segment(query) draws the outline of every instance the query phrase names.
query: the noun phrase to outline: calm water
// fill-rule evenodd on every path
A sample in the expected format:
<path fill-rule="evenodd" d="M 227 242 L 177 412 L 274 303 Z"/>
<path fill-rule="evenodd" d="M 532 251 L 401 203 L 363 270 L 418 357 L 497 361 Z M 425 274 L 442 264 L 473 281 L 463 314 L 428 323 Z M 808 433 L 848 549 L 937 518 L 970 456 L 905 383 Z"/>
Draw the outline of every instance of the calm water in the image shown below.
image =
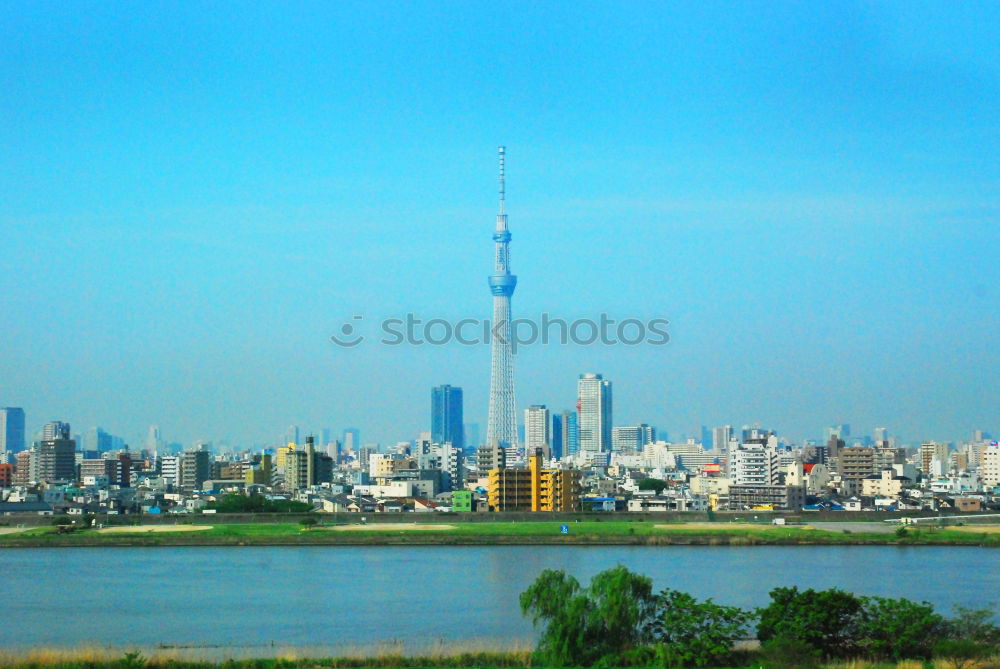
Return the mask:
<path fill-rule="evenodd" d="M 0 549 L 0 565 L 5 591 L 0 601 L 0 647 L 15 648 L 34 645 L 172 645 L 240 647 L 273 642 L 282 646 L 367 646 L 393 639 L 417 646 L 439 638 L 446 641 L 531 639 L 533 630 L 518 610 L 517 597 L 543 568 L 564 568 L 582 580 L 618 562 L 653 578 L 655 588 L 671 587 L 747 608 L 766 603 L 768 590 L 779 585 L 822 588 L 837 586 L 857 593 L 928 600 L 945 612 L 955 604 L 977 606 L 1000 601 L 1000 552 L 995 549 L 940 547 L 319 547 Z"/>

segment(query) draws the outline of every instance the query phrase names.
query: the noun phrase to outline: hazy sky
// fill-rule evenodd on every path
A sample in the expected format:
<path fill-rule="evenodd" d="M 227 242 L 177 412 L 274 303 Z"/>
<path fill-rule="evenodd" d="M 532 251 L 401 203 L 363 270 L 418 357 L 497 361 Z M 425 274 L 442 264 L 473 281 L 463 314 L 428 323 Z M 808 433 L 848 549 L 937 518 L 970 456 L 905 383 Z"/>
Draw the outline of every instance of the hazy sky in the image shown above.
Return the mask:
<path fill-rule="evenodd" d="M 649 422 L 677 436 L 699 425 L 760 423 L 792 438 L 817 438 L 826 424 L 848 422 L 858 434 L 882 425 L 907 439 L 965 439 L 974 428 L 1000 431 L 1000 3 L 462 2 L 421 3 L 163 3 L 6 2 L 0 10 L 0 406 L 24 406 L 30 431 L 53 419 L 69 420 L 79 432 L 97 424 L 132 441 L 154 422 L 169 440 L 275 441 L 290 422 L 306 428 L 358 426 L 365 441 L 395 442 L 429 429 L 430 387 L 444 382 L 465 388 L 466 422 L 486 423 L 489 347 L 387 347 L 370 340 L 348 351 L 330 343 L 341 324 L 361 314 L 360 330 L 377 337 L 377 320 L 412 312 L 421 318 L 489 317 L 497 145 L 506 144 L 515 316 L 668 318 L 671 343 L 665 347 L 537 346 L 516 354 L 517 404 L 571 408 L 579 372 L 601 372 L 614 383 L 615 424 Z"/>

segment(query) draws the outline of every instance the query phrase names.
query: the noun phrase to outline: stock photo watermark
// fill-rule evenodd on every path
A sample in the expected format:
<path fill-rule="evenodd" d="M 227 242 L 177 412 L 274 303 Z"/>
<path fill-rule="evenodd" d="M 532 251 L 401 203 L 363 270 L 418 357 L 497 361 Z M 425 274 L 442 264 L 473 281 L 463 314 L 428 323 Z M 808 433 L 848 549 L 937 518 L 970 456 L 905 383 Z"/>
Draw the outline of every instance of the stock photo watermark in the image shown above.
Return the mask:
<path fill-rule="evenodd" d="M 552 344 L 588 346 L 596 344 L 634 346 L 642 345 L 663 346 L 671 340 L 667 330 L 669 320 L 661 318 L 641 319 L 635 318 L 613 319 L 603 312 L 598 319 L 584 318 L 571 319 L 555 318 L 544 312 L 538 319 L 518 318 L 510 321 L 470 318 L 455 320 L 440 318 L 421 319 L 411 312 L 400 318 L 386 318 L 378 321 L 379 345 L 443 346 L 453 344 L 466 346 L 489 345 L 496 341 L 509 342 L 512 353 L 521 347 L 537 344 L 547 345 Z M 331 336 L 331 341 L 342 348 L 353 348 L 371 339 L 364 332 L 367 319 L 359 314 L 341 325 L 337 334 Z"/>

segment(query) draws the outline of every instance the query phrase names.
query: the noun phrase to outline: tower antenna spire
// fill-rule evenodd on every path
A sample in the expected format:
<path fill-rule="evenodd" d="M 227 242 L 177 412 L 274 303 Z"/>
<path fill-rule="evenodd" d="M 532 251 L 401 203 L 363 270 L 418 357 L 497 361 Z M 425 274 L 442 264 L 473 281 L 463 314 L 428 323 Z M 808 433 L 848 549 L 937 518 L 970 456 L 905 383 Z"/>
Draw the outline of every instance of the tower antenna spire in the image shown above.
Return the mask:
<path fill-rule="evenodd" d="M 500 146 L 498 150 L 499 156 L 499 213 L 503 215 L 505 206 L 505 146 Z"/>

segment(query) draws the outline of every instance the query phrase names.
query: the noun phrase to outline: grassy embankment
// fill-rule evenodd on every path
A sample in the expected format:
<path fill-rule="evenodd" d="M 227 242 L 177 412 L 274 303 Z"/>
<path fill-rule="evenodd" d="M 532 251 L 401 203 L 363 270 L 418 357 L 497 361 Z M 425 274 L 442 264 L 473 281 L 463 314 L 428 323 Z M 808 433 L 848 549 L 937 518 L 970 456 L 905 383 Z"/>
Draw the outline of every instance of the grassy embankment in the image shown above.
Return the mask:
<path fill-rule="evenodd" d="M 294 523 L 214 524 L 210 529 L 166 532 L 149 529 L 163 525 L 135 526 L 135 532 L 104 533 L 94 528 L 59 534 L 54 527 L 42 527 L 0 536 L 0 547 L 113 546 L 272 545 L 613 545 L 964 545 L 1000 547 L 1000 533 L 968 526 L 950 529 L 910 528 L 904 538 L 893 533 L 813 529 L 808 526 L 780 526 L 727 523 L 680 523 L 665 525 L 652 522 L 597 520 L 568 523 L 569 534 L 560 533 L 561 522 L 534 521 L 449 523 L 449 518 L 441 517 L 441 527 L 412 531 L 413 524 L 332 526 L 319 526 L 308 530 Z M 196 522 L 209 525 L 213 519 L 202 515 Z"/>

